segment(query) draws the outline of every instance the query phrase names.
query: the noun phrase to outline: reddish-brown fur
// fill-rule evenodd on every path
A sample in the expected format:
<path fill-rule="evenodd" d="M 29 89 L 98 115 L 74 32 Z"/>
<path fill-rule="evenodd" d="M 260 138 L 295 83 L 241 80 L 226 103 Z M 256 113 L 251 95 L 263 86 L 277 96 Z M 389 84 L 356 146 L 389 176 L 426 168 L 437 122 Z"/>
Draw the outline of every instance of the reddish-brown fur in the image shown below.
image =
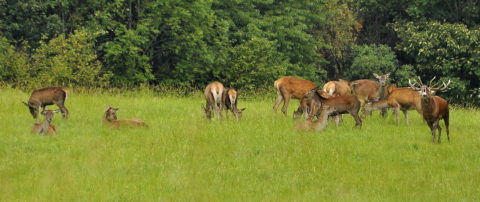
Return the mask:
<path fill-rule="evenodd" d="M 223 105 L 224 103 L 225 110 L 230 111 L 233 113 L 235 119 L 238 120 L 241 118 L 242 114 L 242 113 L 246 108 L 239 109 L 237 108 L 238 98 L 238 94 L 236 90 L 232 88 L 228 89 L 224 89 L 226 90 L 223 92 L 222 101 Z"/>
<path fill-rule="evenodd" d="M 312 118 L 315 116 L 319 117 L 317 121 L 312 122 L 312 128 L 316 131 L 323 129 L 326 123 L 326 118 L 330 115 L 336 115 L 348 113 L 352 115 L 357 123 L 354 125 L 361 128 L 362 122 L 358 114 L 360 107 L 360 102 L 355 96 L 351 95 L 330 95 L 322 90 L 312 89 L 305 97 L 312 100 L 311 110 L 309 114 L 309 120 L 306 122 L 300 123 L 304 125 L 309 121 L 311 122 Z"/>
<path fill-rule="evenodd" d="M 380 81 L 375 81 L 367 79 L 363 79 L 354 81 L 350 83 L 354 93 L 357 97 L 361 103 L 362 108 L 367 102 L 371 102 L 380 100 L 384 98 L 385 96 L 385 91 L 384 87 L 388 78 L 390 74 L 391 73 L 387 73 L 387 74 L 380 76 L 376 74 L 372 74 Z"/>
<path fill-rule="evenodd" d="M 64 105 L 67 98 L 68 91 L 61 87 L 48 87 L 40 89 L 33 91 L 28 101 L 29 102 L 23 102 L 29 109 L 34 119 L 37 119 L 40 107 L 42 107 L 42 111 L 45 111 L 46 106 L 55 104 L 59 107 L 62 113 L 63 118 L 68 118 L 68 110 Z"/>
<path fill-rule="evenodd" d="M 134 118 L 135 119 L 122 119 L 118 120 L 116 114 L 116 113 L 119 109 L 120 108 L 116 108 L 108 107 L 104 114 L 103 120 L 106 125 L 113 128 L 128 127 L 147 127 L 149 126 L 142 121 L 142 120 Z"/>
<path fill-rule="evenodd" d="M 284 103 L 282 109 L 282 113 L 286 114 L 288 109 L 288 105 L 291 98 L 300 99 L 307 93 L 311 90 L 317 87 L 312 81 L 305 80 L 288 76 L 283 76 L 274 82 L 274 86 L 277 90 L 278 95 L 275 103 L 273 107 L 274 111 L 276 112 L 280 103 L 283 101 Z"/>
<path fill-rule="evenodd" d="M 441 128 L 439 123 L 441 119 L 443 119 L 446 127 L 447 137 L 448 141 L 450 141 L 449 134 L 449 111 L 448 102 L 442 98 L 434 95 L 434 91 L 440 90 L 438 91 L 446 90 L 451 81 L 446 84 L 445 83 L 439 88 L 432 86 L 431 84 L 435 77 L 431 80 L 429 85 L 425 85 L 420 81 L 419 88 L 415 86 L 417 83 L 414 84 L 410 83 L 411 88 L 415 90 L 419 90 L 419 94 L 421 95 L 421 114 L 431 130 L 432 139 L 432 143 L 436 143 L 435 142 L 436 131 L 438 130 L 438 137 L 437 142 L 440 143 L 441 141 Z"/>
<path fill-rule="evenodd" d="M 342 95 L 350 95 L 352 94 L 352 90 L 350 86 L 350 82 L 344 80 L 341 80 L 337 81 L 330 81 L 325 84 L 324 83 L 323 90 L 324 91 L 331 95 L 335 94 Z"/>
<path fill-rule="evenodd" d="M 54 113 L 57 113 L 61 111 L 59 110 L 43 110 L 41 114 L 45 116 L 45 120 L 44 121 L 39 123 L 35 123 L 32 127 L 32 132 L 38 134 L 47 134 L 53 136 L 57 135 L 56 134 L 56 129 L 55 125 L 51 124 L 51 122 L 53 118 Z"/>
<path fill-rule="evenodd" d="M 225 89 L 222 83 L 218 82 L 213 82 L 206 86 L 206 87 L 204 91 L 204 94 L 206 102 L 206 106 L 202 106 L 203 109 L 207 118 L 207 119 L 211 119 L 213 117 L 212 112 L 214 110 L 217 115 L 218 119 L 220 120 L 222 119 L 222 115 L 223 107 L 224 103 L 222 102 L 223 96 Z"/>

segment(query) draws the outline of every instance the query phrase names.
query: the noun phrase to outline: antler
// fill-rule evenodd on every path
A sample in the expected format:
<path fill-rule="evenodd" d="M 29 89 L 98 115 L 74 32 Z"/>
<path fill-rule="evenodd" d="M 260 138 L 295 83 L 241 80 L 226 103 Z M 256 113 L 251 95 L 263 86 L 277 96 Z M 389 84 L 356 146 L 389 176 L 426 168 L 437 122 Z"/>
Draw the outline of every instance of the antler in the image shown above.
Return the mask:
<path fill-rule="evenodd" d="M 420 86 L 423 86 L 424 85 L 419 75 L 418 78 L 418 79 Z"/>
<path fill-rule="evenodd" d="M 414 90 L 419 90 L 421 89 L 415 86 L 416 85 L 418 84 L 419 86 L 420 84 L 417 83 L 419 82 L 412 83 L 410 79 L 409 80 L 409 84 L 411 89 Z"/>
<path fill-rule="evenodd" d="M 429 89 L 437 91 L 442 91 L 447 89 L 449 84 L 451 83 L 451 79 L 450 81 L 449 79 L 447 83 L 443 82 L 442 81 L 442 85 L 439 87 L 432 87 Z"/>
<path fill-rule="evenodd" d="M 429 82 L 428 86 L 432 86 L 432 82 L 435 80 L 436 76 L 434 76 Z"/>

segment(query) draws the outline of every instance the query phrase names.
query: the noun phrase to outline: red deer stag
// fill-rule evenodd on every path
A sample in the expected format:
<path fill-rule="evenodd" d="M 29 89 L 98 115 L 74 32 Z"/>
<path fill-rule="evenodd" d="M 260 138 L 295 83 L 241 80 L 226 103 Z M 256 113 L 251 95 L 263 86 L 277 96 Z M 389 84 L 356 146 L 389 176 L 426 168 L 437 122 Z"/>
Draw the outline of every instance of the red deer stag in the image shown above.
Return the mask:
<path fill-rule="evenodd" d="M 247 108 L 238 109 L 237 106 L 238 95 L 236 90 L 232 88 L 228 89 L 226 89 L 223 93 L 222 99 L 222 103 L 225 105 L 225 109 L 230 111 L 233 113 L 235 120 L 239 120 L 241 118 L 242 114 L 242 112 Z"/>
<path fill-rule="evenodd" d="M 311 90 L 317 87 L 312 81 L 305 80 L 288 76 L 283 76 L 274 82 L 274 86 L 277 90 L 278 95 L 275 103 L 273 108 L 276 113 L 279 105 L 283 101 L 282 113 L 287 114 L 288 106 L 289 102 L 291 98 L 300 99 L 307 93 Z"/>
<path fill-rule="evenodd" d="M 117 117 L 116 112 L 120 109 L 118 108 L 113 108 L 109 106 L 106 110 L 103 118 L 104 124 L 108 125 L 110 127 L 114 128 L 118 128 L 126 126 L 129 127 L 148 127 L 148 125 L 141 120 L 136 118 L 132 119 L 117 119 Z"/>
<path fill-rule="evenodd" d="M 410 87 L 414 90 L 419 91 L 421 98 L 421 114 L 427 123 L 430 128 L 432 136 L 432 143 L 435 143 L 436 130 L 438 130 L 438 137 L 437 142 L 440 143 L 441 141 L 441 128 L 439 123 L 442 118 L 445 124 L 447 136 L 448 141 L 450 141 L 449 134 L 449 111 L 448 102 L 442 98 L 433 94 L 437 91 L 442 91 L 446 90 L 448 86 L 451 82 L 450 79 L 447 83 L 443 82 L 439 85 L 431 85 L 435 77 L 431 80 L 428 85 L 422 83 L 422 82 L 419 76 L 418 82 L 413 83 L 409 80 Z"/>
<path fill-rule="evenodd" d="M 45 106 L 55 104 L 60 108 L 63 118 L 68 118 L 68 110 L 64 105 L 67 98 L 68 91 L 61 87 L 48 87 L 46 88 L 39 89 L 33 91 L 28 101 L 29 102 L 23 102 L 29 109 L 34 119 L 37 119 L 40 107 L 42 107 L 42 111 L 45 111 Z"/>
<path fill-rule="evenodd" d="M 299 123 L 296 127 L 298 129 L 320 131 L 324 129 L 327 123 L 327 119 L 329 115 L 336 115 L 348 113 L 354 117 L 356 123 L 355 124 L 356 127 L 361 127 L 362 123 L 361 119 L 358 115 L 360 108 L 360 103 L 356 96 L 350 95 L 340 96 L 342 95 L 334 96 L 330 95 L 322 90 L 314 89 L 308 93 L 305 97 L 313 100 L 313 104 L 309 115 L 309 119 L 303 122 Z M 319 118 L 314 122 L 311 121 L 311 118 L 318 114 Z"/>
<path fill-rule="evenodd" d="M 380 76 L 375 73 L 373 74 L 379 81 L 377 82 L 372 80 L 366 79 L 358 80 L 350 82 L 350 84 L 352 88 L 354 93 L 357 97 L 361 103 L 362 109 L 365 104 L 366 103 L 370 101 L 371 102 L 380 100 L 384 98 L 385 96 L 385 89 L 384 87 L 389 77 L 390 73 Z M 365 116 L 365 113 L 363 113 L 363 116 Z"/>
<path fill-rule="evenodd" d="M 53 118 L 54 113 L 62 112 L 59 110 L 45 110 L 40 113 L 45 117 L 44 121 L 39 123 L 35 123 L 32 127 L 32 131 L 33 133 L 45 135 L 46 134 L 54 136 L 56 135 L 56 129 L 55 125 L 51 124 L 51 122 Z"/>
<path fill-rule="evenodd" d="M 222 100 L 225 89 L 222 83 L 218 82 L 213 82 L 209 84 L 205 87 L 204 94 L 206 101 L 206 106 L 202 106 L 203 109 L 206 115 L 207 119 L 211 119 L 212 117 L 212 111 L 214 110 L 217 115 L 218 119 L 221 120 L 222 118 L 223 105 Z"/>

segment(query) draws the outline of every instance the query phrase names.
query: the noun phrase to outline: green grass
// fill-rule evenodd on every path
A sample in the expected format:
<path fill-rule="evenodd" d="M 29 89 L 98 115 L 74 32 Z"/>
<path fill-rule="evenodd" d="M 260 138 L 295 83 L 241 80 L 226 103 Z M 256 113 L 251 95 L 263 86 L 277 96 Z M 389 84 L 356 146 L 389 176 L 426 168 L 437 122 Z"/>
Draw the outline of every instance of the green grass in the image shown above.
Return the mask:
<path fill-rule="evenodd" d="M 90 94 L 71 94 L 67 103 L 71 117 L 67 120 L 62 120 L 60 115 L 56 115 L 53 121 L 58 127 L 58 137 L 47 137 L 30 134 L 30 128 L 34 122 L 26 107 L 20 102 L 28 99 L 29 94 L 10 89 L 1 89 L 0 97 L 0 201 L 131 201 L 172 201 L 243 201 L 247 200 L 288 201 L 294 200 L 309 201 L 480 201 L 480 171 L 480 112 L 461 109 L 451 110 L 451 142 L 447 143 L 445 133 L 440 145 L 431 143 L 428 127 L 415 111 L 410 111 L 410 126 L 402 122 L 398 127 L 391 115 L 386 119 L 380 118 L 378 112 L 364 120 L 362 129 L 355 129 L 353 120 L 348 114 L 338 129 L 331 122 L 323 132 L 297 132 L 292 129 L 296 122 L 291 119 L 291 115 L 298 102 L 291 102 L 288 117 L 273 113 L 272 108 L 274 97 L 245 100 L 240 100 L 239 107 L 247 107 L 242 120 L 236 123 L 230 113 L 229 119 L 222 122 L 205 120 L 200 105 L 204 103 L 201 93 L 188 97 L 161 96 L 151 92 L 128 93 L 128 95 Z M 118 112 L 119 118 L 142 118 L 151 128 L 115 130 L 102 126 L 101 117 L 107 105 L 121 108 Z"/>

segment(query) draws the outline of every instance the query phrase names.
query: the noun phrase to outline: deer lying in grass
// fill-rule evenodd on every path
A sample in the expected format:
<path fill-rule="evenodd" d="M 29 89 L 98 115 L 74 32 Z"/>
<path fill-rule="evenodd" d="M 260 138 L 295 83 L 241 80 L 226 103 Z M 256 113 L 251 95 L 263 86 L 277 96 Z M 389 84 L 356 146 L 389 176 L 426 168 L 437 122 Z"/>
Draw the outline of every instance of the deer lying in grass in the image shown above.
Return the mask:
<path fill-rule="evenodd" d="M 449 111 L 448 102 L 442 98 L 433 94 L 437 91 L 442 91 L 446 90 L 451 81 L 449 79 L 448 83 L 442 82 L 442 84 L 432 85 L 432 83 L 435 77 L 431 80 L 428 85 L 422 83 L 422 82 L 419 76 L 418 82 L 413 83 L 409 80 L 410 87 L 414 90 L 419 91 L 421 98 L 421 114 L 424 119 L 427 123 L 430 128 L 432 137 L 432 143 L 435 143 L 436 130 L 438 130 L 438 137 L 437 142 L 440 143 L 441 141 L 441 128 L 439 123 L 442 118 L 445 124 L 447 136 L 448 141 L 450 141 L 449 134 Z"/>
<path fill-rule="evenodd" d="M 274 82 L 274 86 L 277 90 L 277 98 L 273 108 L 276 113 L 279 105 L 283 100 L 282 112 L 286 115 L 288 109 L 288 105 L 291 98 L 300 99 L 307 93 L 311 90 L 317 87 L 312 81 L 305 80 L 293 77 L 287 76 L 283 76 Z"/>
<path fill-rule="evenodd" d="M 118 120 L 117 117 L 116 112 L 120 109 L 118 108 L 113 108 L 109 106 L 106 110 L 104 114 L 103 120 L 106 125 L 113 128 L 128 127 L 148 127 L 148 125 L 141 120 L 136 118 L 132 119 L 122 119 Z"/>
<path fill-rule="evenodd" d="M 360 103 L 358 99 L 354 96 L 350 95 L 342 96 L 334 96 L 330 95 L 322 90 L 314 89 L 308 93 L 305 97 L 313 100 L 313 104 L 309 115 L 309 119 L 303 122 L 299 123 L 296 127 L 296 129 L 306 130 L 310 130 L 319 131 L 324 129 L 327 123 L 328 115 L 336 115 L 348 113 L 352 115 L 356 121 L 355 126 L 360 128 L 362 124 L 361 118 L 357 115 L 360 109 Z M 315 122 L 312 122 L 313 115 L 319 117 Z"/>
<path fill-rule="evenodd" d="M 64 105 L 67 98 L 68 91 L 61 87 L 48 87 L 46 88 L 38 89 L 33 91 L 28 101 L 29 102 L 23 102 L 29 109 L 34 119 L 37 119 L 40 107 L 42 107 L 42 111 L 45 111 L 45 107 L 48 105 L 53 105 L 53 104 L 57 105 L 60 109 L 62 113 L 63 118 L 68 118 L 68 110 Z"/>
<path fill-rule="evenodd" d="M 32 131 L 33 133 L 45 135 L 46 134 L 53 136 L 57 135 L 56 134 L 56 129 L 55 125 L 51 124 L 51 122 L 55 113 L 62 112 L 59 110 L 45 110 L 40 113 L 45 117 L 44 121 L 39 123 L 35 123 L 32 127 Z"/>
<path fill-rule="evenodd" d="M 217 115 L 218 119 L 220 120 L 222 119 L 223 103 L 223 94 L 225 90 L 225 89 L 222 83 L 218 82 L 212 82 L 206 86 L 205 91 L 204 89 L 204 94 L 206 102 L 206 106 L 201 105 L 203 109 L 207 119 L 211 119 L 213 117 L 212 112 L 214 110 Z"/>
<path fill-rule="evenodd" d="M 222 104 L 225 105 L 225 109 L 227 110 L 227 114 L 229 110 L 230 111 L 233 113 L 235 120 L 239 120 L 241 118 L 242 114 L 242 112 L 247 108 L 238 109 L 237 107 L 238 95 L 236 90 L 232 88 L 228 89 L 226 89 L 223 93 L 222 100 Z"/>
<path fill-rule="evenodd" d="M 370 102 L 377 101 L 385 98 L 385 89 L 384 87 L 389 77 L 390 73 L 380 76 L 374 73 L 373 75 L 380 81 L 377 82 L 372 80 L 366 79 L 358 80 L 350 82 L 350 84 L 352 88 L 354 93 L 357 97 L 361 103 L 362 108 L 364 107 L 365 103 Z M 363 113 L 363 117 L 367 114 Z M 386 112 L 382 112 L 383 114 Z"/>

